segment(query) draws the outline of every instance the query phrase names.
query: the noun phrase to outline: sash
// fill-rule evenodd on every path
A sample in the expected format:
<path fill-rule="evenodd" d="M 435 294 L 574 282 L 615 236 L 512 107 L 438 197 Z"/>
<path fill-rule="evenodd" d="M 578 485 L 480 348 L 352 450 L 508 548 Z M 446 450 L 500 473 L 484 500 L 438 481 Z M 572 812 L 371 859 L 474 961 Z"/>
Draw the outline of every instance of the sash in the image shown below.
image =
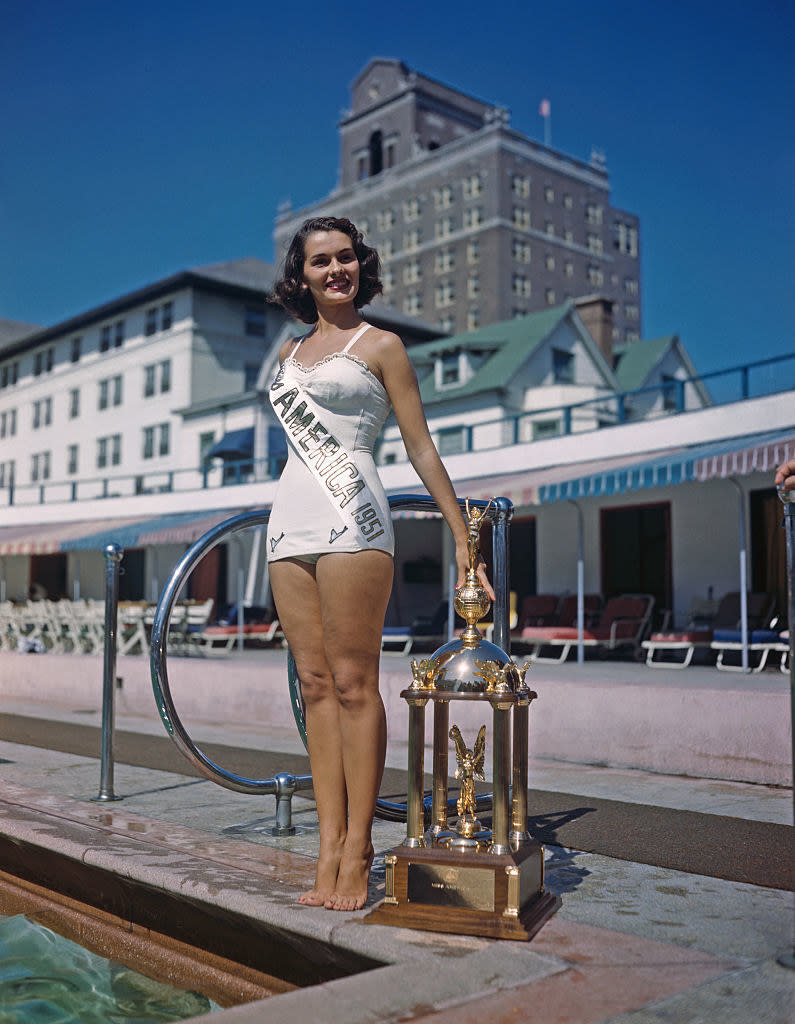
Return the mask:
<path fill-rule="evenodd" d="M 293 381 L 288 387 L 284 380 L 285 363 L 282 364 L 271 386 L 271 401 L 275 412 L 280 418 L 285 431 L 293 440 L 292 448 L 312 474 L 335 511 L 369 544 L 386 532 L 380 517 L 379 505 L 361 474 L 352 456 L 322 423 L 322 412 L 307 393 Z"/>

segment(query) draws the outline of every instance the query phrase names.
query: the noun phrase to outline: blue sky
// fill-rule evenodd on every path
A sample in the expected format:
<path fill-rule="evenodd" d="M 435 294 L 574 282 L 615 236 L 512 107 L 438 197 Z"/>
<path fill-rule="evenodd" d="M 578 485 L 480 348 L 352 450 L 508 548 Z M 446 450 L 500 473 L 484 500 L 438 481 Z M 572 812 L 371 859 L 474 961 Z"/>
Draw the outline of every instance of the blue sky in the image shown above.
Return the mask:
<path fill-rule="evenodd" d="M 272 226 L 278 203 L 289 198 L 296 207 L 323 197 L 336 184 L 338 115 L 349 103 L 349 84 L 372 56 L 395 56 L 425 74 L 511 110 L 513 127 L 543 140 L 539 99 L 550 98 L 553 147 L 587 160 L 593 145 L 606 152 L 613 203 L 641 216 L 644 337 L 678 332 L 701 371 L 795 350 L 789 306 L 795 274 L 795 146 L 793 128 L 795 8 L 791 0 L 669 0 L 665 4 L 569 2 L 476 4 L 465 2 L 366 4 L 362 2 L 283 4 L 248 0 L 115 3 L 105 0 L 5 0 L 0 36 L 0 316 L 47 326 L 186 267 L 252 255 L 272 260 Z"/>

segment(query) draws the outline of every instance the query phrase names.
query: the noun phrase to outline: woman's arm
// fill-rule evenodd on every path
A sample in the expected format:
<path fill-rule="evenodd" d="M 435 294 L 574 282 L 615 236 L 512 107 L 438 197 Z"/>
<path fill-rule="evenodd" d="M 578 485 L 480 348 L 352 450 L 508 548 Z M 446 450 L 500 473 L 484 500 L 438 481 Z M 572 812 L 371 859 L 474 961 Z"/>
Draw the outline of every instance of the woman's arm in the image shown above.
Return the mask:
<path fill-rule="evenodd" d="M 416 374 L 401 340 L 394 334 L 384 333 L 377 341 L 377 367 L 392 405 L 409 459 L 425 487 L 438 506 L 452 532 L 455 544 L 458 572 L 457 587 L 463 585 L 468 566 L 467 529 L 452 484 L 431 437 L 420 397 Z M 481 563 L 477 574 L 493 601 L 494 593 Z"/>

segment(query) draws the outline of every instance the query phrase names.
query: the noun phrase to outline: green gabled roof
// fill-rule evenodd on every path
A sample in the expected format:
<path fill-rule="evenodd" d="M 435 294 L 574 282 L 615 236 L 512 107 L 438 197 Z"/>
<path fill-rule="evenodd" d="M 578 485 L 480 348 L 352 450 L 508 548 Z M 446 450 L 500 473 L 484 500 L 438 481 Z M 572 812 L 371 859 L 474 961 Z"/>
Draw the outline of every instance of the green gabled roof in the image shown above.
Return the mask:
<path fill-rule="evenodd" d="M 623 349 L 618 357 L 615 373 L 622 390 L 628 391 L 643 387 L 652 369 L 662 358 L 676 340 L 676 335 L 669 335 L 656 339 L 645 341 L 632 342 Z"/>
<path fill-rule="evenodd" d="M 571 303 L 522 317 L 504 321 L 468 332 L 410 347 L 409 356 L 417 371 L 423 404 L 455 399 L 505 387 L 529 356 L 538 346 L 571 311 Z M 471 379 L 462 385 L 437 391 L 434 385 L 434 360 L 442 354 L 454 350 L 490 353 Z"/>

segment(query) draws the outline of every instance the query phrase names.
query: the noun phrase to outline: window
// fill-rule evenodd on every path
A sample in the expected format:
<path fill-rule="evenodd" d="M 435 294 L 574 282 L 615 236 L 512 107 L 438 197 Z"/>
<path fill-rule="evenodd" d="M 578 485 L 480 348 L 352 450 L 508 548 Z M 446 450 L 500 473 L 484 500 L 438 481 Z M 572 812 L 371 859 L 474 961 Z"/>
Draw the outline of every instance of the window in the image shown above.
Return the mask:
<path fill-rule="evenodd" d="M 531 248 L 529 243 L 515 237 L 512 242 L 512 256 L 515 261 L 523 263 L 531 263 Z"/>
<path fill-rule="evenodd" d="M 165 331 L 171 328 L 173 321 L 173 303 L 170 301 L 163 304 L 161 308 L 161 329 Z"/>
<path fill-rule="evenodd" d="M 38 376 L 42 374 L 43 370 L 43 351 L 37 351 L 34 356 L 34 371 L 33 369 L 34 376 Z"/>
<path fill-rule="evenodd" d="M 453 233 L 454 227 L 453 217 L 445 216 L 436 221 L 435 228 L 435 237 L 438 239 L 449 237 Z"/>
<path fill-rule="evenodd" d="M 160 362 L 160 389 L 161 393 L 166 393 L 170 391 L 171 383 L 171 359 L 167 359 Z"/>
<path fill-rule="evenodd" d="M 362 155 L 357 158 L 357 177 L 359 181 L 364 180 L 367 176 L 367 160 L 366 156 Z"/>
<path fill-rule="evenodd" d="M 551 306 L 555 305 L 556 299 L 556 294 L 554 288 L 547 288 L 545 294 L 545 298 L 547 305 Z"/>
<path fill-rule="evenodd" d="M 514 226 L 522 230 L 528 230 L 531 225 L 530 213 L 529 210 L 519 207 L 513 207 L 512 214 L 512 222 Z"/>
<path fill-rule="evenodd" d="M 79 335 L 71 340 L 71 362 L 75 363 L 79 361 L 81 356 L 82 339 Z"/>
<path fill-rule="evenodd" d="M 14 485 L 15 471 L 15 460 L 10 460 L 6 462 L 0 462 L 0 488 L 10 488 Z"/>
<path fill-rule="evenodd" d="M 637 330 L 633 329 L 625 329 L 625 342 L 630 343 L 639 341 L 639 334 Z"/>
<path fill-rule="evenodd" d="M 109 465 L 118 466 L 121 462 L 121 434 L 115 434 L 110 436 L 99 438 L 97 442 L 97 469 L 105 468 Z"/>
<path fill-rule="evenodd" d="M 572 244 L 574 243 L 574 233 L 569 229 L 564 230 L 564 239 L 567 243 Z"/>
<path fill-rule="evenodd" d="M 563 199 L 563 204 L 565 209 L 573 209 L 573 199 L 571 195 L 565 192 Z"/>
<path fill-rule="evenodd" d="M 639 321 L 639 307 L 635 304 L 626 303 L 624 307 L 624 312 L 625 318 L 629 321 Z"/>
<path fill-rule="evenodd" d="M 471 272 L 468 277 L 467 284 L 467 294 L 469 299 L 477 298 L 480 293 L 480 289 L 479 274 L 476 272 Z"/>
<path fill-rule="evenodd" d="M 74 419 L 78 417 L 80 413 L 80 392 L 78 388 L 72 388 L 69 393 L 69 411 L 68 413 L 69 419 Z"/>
<path fill-rule="evenodd" d="M 638 281 L 633 278 L 626 278 L 624 281 L 624 291 L 626 295 L 633 296 L 637 296 L 639 293 Z"/>
<path fill-rule="evenodd" d="M 638 254 L 638 232 L 636 227 L 619 221 L 614 224 L 614 243 L 615 247 L 619 252 L 636 258 Z"/>
<path fill-rule="evenodd" d="M 589 252 L 596 254 L 601 254 L 603 251 L 603 245 L 601 237 L 590 232 L 587 236 L 587 245 Z"/>
<path fill-rule="evenodd" d="M 159 438 L 158 455 L 163 456 L 168 455 L 170 450 L 170 424 L 164 423 L 159 425 Z"/>
<path fill-rule="evenodd" d="M 439 429 L 437 449 L 441 456 L 450 455 L 464 452 L 466 449 L 464 428 L 460 427 Z"/>
<path fill-rule="evenodd" d="M 3 411 L 0 415 L 0 440 L 8 436 L 13 436 L 16 432 L 16 409 Z"/>
<path fill-rule="evenodd" d="M 468 263 L 473 264 L 479 262 L 480 258 L 480 243 L 478 239 L 470 239 L 467 243 L 467 259 Z"/>
<path fill-rule="evenodd" d="M 574 357 L 572 352 L 557 348 L 552 348 L 552 364 L 553 378 L 555 383 L 562 383 L 569 384 L 574 382 Z"/>
<path fill-rule="evenodd" d="M 406 284 L 414 284 L 420 281 L 422 274 L 421 265 L 419 260 L 415 259 L 408 262 L 403 269 L 403 282 Z"/>
<path fill-rule="evenodd" d="M 100 352 L 107 352 L 111 346 L 111 325 L 106 325 L 101 328 L 100 335 Z"/>
<path fill-rule="evenodd" d="M 514 174 L 512 177 L 512 191 L 515 196 L 522 198 L 528 198 L 530 194 L 530 177 Z"/>
<path fill-rule="evenodd" d="M 260 367 L 258 363 L 246 363 L 244 366 L 244 383 L 243 390 L 246 392 L 251 391 L 256 389 Z"/>
<path fill-rule="evenodd" d="M 124 320 L 118 320 L 114 327 L 114 347 L 121 347 L 124 340 Z"/>
<path fill-rule="evenodd" d="M 547 185 L 544 189 L 544 193 L 545 201 L 550 204 L 554 203 L 555 197 L 555 193 L 553 187 Z"/>
<path fill-rule="evenodd" d="M 114 406 L 119 406 L 122 402 L 122 378 L 120 374 L 112 378 L 112 391 L 113 395 L 112 400 Z"/>
<path fill-rule="evenodd" d="M 573 277 L 574 273 L 574 264 L 570 261 L 566 261 L 564 265 L 564 270 L 565 276 L 569 278 Z"/>
<path fill-rule="evenodd" d="M 383 270 L 381 277 L 382 285 L 384 294 L 390 293 L 394 288 L 394 272 L 390 267 Z"/>
<path fill-rule="evenodd" d="M 514 295 L 522 297 L 529 297 L 531 293 L 531 280 L 524 275 L 514 274 L 512 277 L 512 291 Z"/>
<path fill-rule="evenodd" d="M 447 209 L 453 204 L 453 191 L 451 186 L 446 185 L 434 190 L 434 203 L 436 210 L 442 210 Z"/>
<path fill-rule="evenodd" d="M 36 453 L 32 455 L 31 462 L 31 482 L 38 482 L 50 479 L 51 459 L 51 452 L 47 451 L 46 452 Z"/>
<path fill-rule="evenodd" d="M 33 429 L 38 429 L 41 427 L 50 425 L 52 420 L 52 399 L 48 397 L 44 399 L 38 400 L 33 403 L 33 414 L 32 425 Z"/>
<path fill-rule="evenodd" d="M 519 307 L 513 307 L 511 315 L 513 319 L 520 318 L 527 315 L 527 310 Z"/>
<path fill-rule="evenodd" d="M 414 251 L 419 247 L 421 240 L 421 232 L 419 228 L 412 228 L 404 234 L 404 249 L 408 252 Z"/>
<path fill-rule="evenodd" d="M 15 384 L 19 371 L 19 366 L 18 362 L 6 362 L 0 370 L 0 388 L 8 387 L 9 384 Z"/>
<path fill-rule="evenodd" d="M 244 317 L 244 331 L 247 336 L 252 337 L 260 337 L 264 338 L 266 333 L 266 316 L 264 307 L 254 306 L 246 306 Z"/>
<path fill-rule="evenodd" d="M 676 378 L 672 375 L 662 374 L 662 389 L 663 407 L 665 411 L 674 411 L 678 409 L 678 397 L 680 385 Z"/>
<path fill-rule="evenodd" d="M 154 455 L 154 441 L 155 429 L 152 425 L 147 427 L 143 428 L 143 440 L 142 455 L 143 459 L 151 459 Z"/>
<path fill-rule="evenodd" d="M 455 328 L 455 318 L 450 315 L 445 315 L 438 320 L 441 331 L 448 333 L 452 333 Z"/>
<path fill-rule="evenodd" d="M 395 165 L 396 159 L 396 145 L 393 139 L 385 143 L 384 150 L 385 168 L 391 168 Z"/>
<path fill-rule="evenodd" d="M 478 173 L 474 173 L 464 178 L 463 183 L 463 195 L 465 200 L 476 198 L 482 194 L 483 188 L 482 176 Z"/>
<path fill-rule="evenodd" d="M 437 285 L 435 291 L 435 304 L 437 308 L 443 308 L 452 305 L 455 300 L 455 289 L 454 282 L 450 281 L 446 281 Z"/>
<path fill-rule="evenodd" d="M 385 239 L 380 246 L 380 255 L 383 260 L 390 259 L 394 254 L 394 245 L 392 239 Z"/>
<path fill-rule="evenodd" d="M 145 318 L 145 323 L 144 330 L 145 336 L 151 336 L 155 334 L 157 330 L 157 307 L 151 307 L 146 311 Z"/>
<path fill-rule="evenodd" d="M 156 425 L 143 428 L 143 444 L 142 457 L 149 460 L 155 456 L 155 443 L 157 439 L 157 455 L 162 456 L 168 455 L 170 450 L 170 427 L 169 423 L 163 423 Z"/>
<path fill-rule="evenodd" d="M 103 410 L 108 407 L 109 383 L 109 379 L 104 379 L 99 382 L 98 409 Z"/>
<path fill-rule="evenodd" d="M 208 432 L 204 432 L 199 435 L 199 465 L 203 464 L 206 458 L 207 453 L 213 445 L 215 441 L 215 433 L 212 431 Z"/>
<path fill-rule="evenodd" d="M 78 472 L 79 464 L 79 452 L 78 445 L 74 444 L 70 444 L 67 448 L 67 475 L 73 475 Z"/>
<path fill-rule="evenodd" d="M 480 318 L 479 309 L 476 307 L 471 307 L 467 313 L 467 330 L 476 330 L 480 325 Z"/>
<path fill-rule="evenodd" d="M 474 229 L 483 225 L 483 212 L 482 207 L 472 207 L 464 211 L 464 225 L 465 229 Z"/>
<path fill-rule="evenodd" d="M 547 236 L 552 237 L 555 235 L 555 229 L 554 224 L 550 221 L 545 222 L 545 232 Z"/>
<path fill-rule="evenodd" d="M 439 385 L 443 387 L 453 385 L 459 383 L 460 379 L 460 355 L 456 352 L 443 353 L 439 361 Z"/>
<path fill-rule="evenodd" d="M 406 296 L 403 301 L 403 311 L 408 315 L 418 315 L 422 310 L 422 298 L 421 294 L 414 292 Z"/>
<path fill-rule="evenodd" d="M 545 266 L 547 270 L 551 271 L 555 271 L 555 258 L 554 254 L 548 253 L 545 256 Z"/>
<path fill-rule="evenodd" d="M 588 224 L 597 225 L 601 225 L 603 220 L 603 209 L 601 205 L 591 203 L 587 203 L 585 209 L 585 219 Z"/>
<path fill-rule="evenodd" d="M 153 364 L 144 367 L 144 373 L 145 377 L 144 382 L 144 397 L 150 397 L 155 394 L 156 366 Z"/>
<path fill-rule="evenodd" d="M 588 280 L 589 284 L 595 287 L 599 287 L 603 285 L 604 281 L 604 275 L 602 269 L 595 265 L 589 265 L 587 271 Z"/>
<path fill-rule="evenodd" d="M 405 222 L 411 222 L 418 219 L 421 213 L 421 206 L 419 198 L 414 197 L 403 202 L 403 214 Z"/>
<path fill-rule="evenodd" d="M 101 410 L 107 409 L 110 405 L 117 406 L 121 405 L 122 401 L 122 379 L 121 375 L 99 380 L 98 409 Z"/>
<path fill-rule="evenodd" d="M 436 251 L 434 265 L 434 270 L 436 274 L 451 272 L 455 266 L 455 253 L 454 249 L 448 247 Z"/>
<path fill-rule="evenodd" d="M 556 419 L 550 420 L 534 420 L 532 423 L 532 440 L 539 440 L 560 435 L 560 421 Z"/>
<path fill-rule="evenodd" d="M 376 218 L 377 231 L 386 231 L 392 229 L 395 224 L 395 215 L 393 209 L 386 209 L 377 213 Z"/>

